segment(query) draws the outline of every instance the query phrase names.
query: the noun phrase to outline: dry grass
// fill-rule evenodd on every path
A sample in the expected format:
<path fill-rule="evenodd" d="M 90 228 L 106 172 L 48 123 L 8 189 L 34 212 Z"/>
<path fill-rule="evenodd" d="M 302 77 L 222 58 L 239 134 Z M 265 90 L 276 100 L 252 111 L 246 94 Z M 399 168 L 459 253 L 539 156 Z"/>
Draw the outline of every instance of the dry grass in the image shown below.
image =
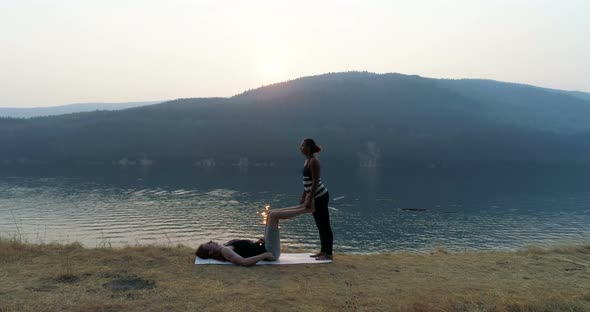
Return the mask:
<path fill-rule="evenodd" d="M 246 268 L 231 266 L 193 266 L 193 250 L 186 247 L 133 247 L 121 249 L 86 249 L 77 244 L 65 245 L 41 245 L 25 244 L 15 241 L 0 240 L 0 311 L 255 311 L 549 311 L 590 311 L 590 247 L 572 247 L 548 250 L 533 248 L 518 252 L 484 252 L 452 253 L 441 250 L 424 254 L 337 255 L 335 263 L 327 265 L 270 266 Z"/>

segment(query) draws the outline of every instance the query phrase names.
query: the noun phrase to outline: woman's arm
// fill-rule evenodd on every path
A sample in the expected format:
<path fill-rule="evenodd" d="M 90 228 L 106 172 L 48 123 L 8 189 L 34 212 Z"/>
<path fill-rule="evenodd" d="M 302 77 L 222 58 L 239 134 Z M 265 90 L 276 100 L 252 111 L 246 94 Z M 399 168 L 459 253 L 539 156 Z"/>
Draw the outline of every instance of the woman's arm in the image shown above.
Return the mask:
<path fill-rule="evenodd" d="M 224 247 L 221 251 L 221 253 L 225 259 L 237 265 L 248 267 L 254 265 L 258 262 L 262 260 L 268 259 L 272 259 L 272 252 L 266 252 L 257 256 L 245 258 L 236 253 L 233 249 L 228 247 Z"/>
<path fill-rule="evenodd" d="M 307 197 L 307 194 L 304 190 L 301 196 L 299 204 L 303 205 L 303 203 L 304 205 Z"/>
<path fill-rule="evenodd" d="M 316 194 L 319 183 L 320 177 L 320 166 L 319 162 L 316 158 L 312 158 L 309 163 L 310 171 L 311 169 L 312 185 L 311 190 L 309 194 L 309 198 L 307 203 L 306 204 L 306 208 L 314 210 L 315 194 Z"/>

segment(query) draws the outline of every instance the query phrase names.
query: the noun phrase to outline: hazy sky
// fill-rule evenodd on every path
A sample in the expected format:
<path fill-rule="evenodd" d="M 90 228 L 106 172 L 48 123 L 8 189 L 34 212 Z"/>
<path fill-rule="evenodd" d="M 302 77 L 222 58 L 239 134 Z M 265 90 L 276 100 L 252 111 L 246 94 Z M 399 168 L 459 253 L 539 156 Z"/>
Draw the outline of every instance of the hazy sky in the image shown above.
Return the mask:
<path fill-rule="evenodd" d="M 0 107 L 23 107 L 48 106 L 81 102 L 120 102 L 212 96 L 228 96 L 266 84 L 298 77 L 336 71 L 363 70 L 381 73 L 395 72 L 433 77 L 464 78 L 487 78 L 571 90 L 590 91 L 590 1 L 521 0 L 359 1 L 224 1 L 170 0 L 162 1 L 140 0 L 0 0 Z"/>

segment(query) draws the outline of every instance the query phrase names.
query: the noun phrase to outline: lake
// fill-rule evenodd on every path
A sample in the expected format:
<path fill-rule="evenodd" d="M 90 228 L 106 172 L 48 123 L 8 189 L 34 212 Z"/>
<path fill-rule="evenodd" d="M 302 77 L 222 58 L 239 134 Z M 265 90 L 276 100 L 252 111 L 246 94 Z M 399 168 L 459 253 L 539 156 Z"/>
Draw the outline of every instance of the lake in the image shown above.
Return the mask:
<path fill-rule="evenodd" d="M 266 204 L 276 208 L 296 205 L 302 190 L 300 168 L 223 168 L 114 169 L 109 167 L 80 170 L 74 168 L 41 170 L 35 169 L 0 171 L 0 237 L 21 239 L 31 242 L 79 242 L 88 247 L 118 246 L 152 244 L 183 244 L 195 247 L 200 243 L 212 240 L 223 242 L 235 238 L 257 239 L 264 232 L 259 213 Z M 389 170 L 374 168 L 332 168 L 325 166 L 322 179 L 331 192 L 330 211 L 335 241 L 335 252 L 427 251 L 439 247 L 454 250 L 514 249 L 530 245 L 545 246 L 560 244 L 588 243 L 590 235 L 590 175 L 588 170 L 569 169 L 537 170 L 470 170 L 454 171 L 449 169 Z M 290 247 L 316 250 L 319 246 L 318 234 L 311 215 L 304 215 L 296 219 L 285 221 L 281 224 L 282 243 Z"/>

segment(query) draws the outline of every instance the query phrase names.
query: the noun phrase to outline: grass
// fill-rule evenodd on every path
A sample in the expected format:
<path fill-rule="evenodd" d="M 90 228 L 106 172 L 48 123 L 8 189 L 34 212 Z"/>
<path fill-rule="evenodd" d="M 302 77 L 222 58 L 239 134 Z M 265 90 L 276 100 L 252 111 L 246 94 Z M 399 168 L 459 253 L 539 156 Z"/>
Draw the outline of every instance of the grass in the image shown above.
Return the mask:
<path fill-rule="evenodd" d="M 28 244 L 13 240 L 0 240 L 0 311 L 285 311 L 552 311 L 590 311 L 590 246 L 565 247 L 558 249 L 531 248 L 516 252 L 476 252 L 454 253 L 440 249 L 426 254 L 401 253 L 369 255 L 351 255 L 337 254 L 333 264 L 320 265 L 269 266 L 246 268 L 231 266 L 193 266 L 193 249 L 182 246 L 143 246 L 123 248 L 101 248 L 87 249 L 78 244 Z"/>

